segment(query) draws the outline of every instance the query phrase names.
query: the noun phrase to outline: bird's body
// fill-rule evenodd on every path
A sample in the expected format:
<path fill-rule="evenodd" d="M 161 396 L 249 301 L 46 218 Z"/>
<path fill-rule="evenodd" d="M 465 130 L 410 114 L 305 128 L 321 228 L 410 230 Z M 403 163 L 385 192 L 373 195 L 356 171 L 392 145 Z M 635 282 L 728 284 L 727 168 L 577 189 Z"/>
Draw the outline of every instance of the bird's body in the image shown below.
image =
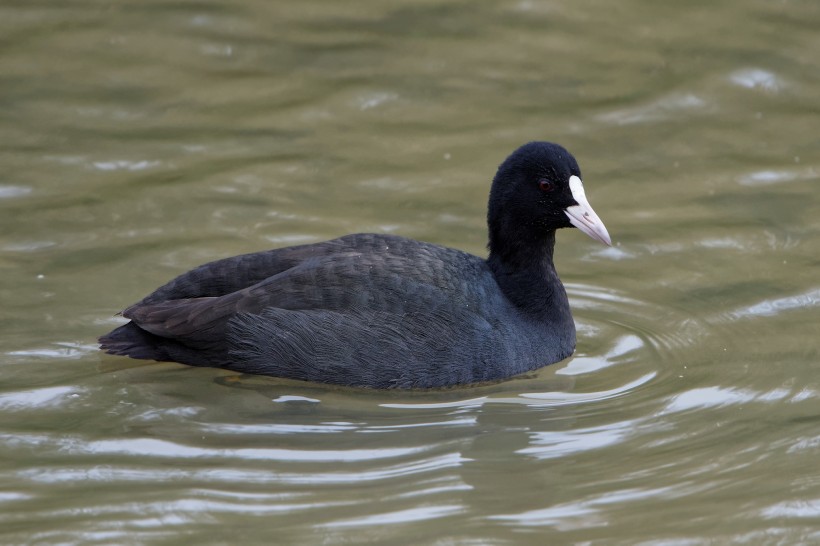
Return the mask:
<path fill-rule="evenodd" d="M 391 235 L 355 234 L 328 241 L 233 257 L 206 264 L 179 276 L 122 313 L 132 321 L 101 337 L 102 348 L 109 353 L 312 381 L 377 388 L 429 388 L 496 380 L 516 375 L 568 357 L 575 347 L 575 330 L 566 294 L 552 262 L 556 228 L 574 225 L 568 208 L 587 206 L 582 187 L 560 197 L 556 186 L 547 188 L 543 177 L 581 181 L 573 156 L 556 145 L 534 142 L 519 149 L 499 169 L 490 198 L 490 255 L 487 260 L 461 251 Z M 528 185 L 530 162 L 515 163 L 520 154 L 544 156 L 528 201 L 515 186 Z M 564 153 L 564 165 L 556 162 L 552 156 Z M 608 243 L 602 223 L 603 235 L 590 234 Z M 554 214 L 556 204 L 562 214 Z"/>

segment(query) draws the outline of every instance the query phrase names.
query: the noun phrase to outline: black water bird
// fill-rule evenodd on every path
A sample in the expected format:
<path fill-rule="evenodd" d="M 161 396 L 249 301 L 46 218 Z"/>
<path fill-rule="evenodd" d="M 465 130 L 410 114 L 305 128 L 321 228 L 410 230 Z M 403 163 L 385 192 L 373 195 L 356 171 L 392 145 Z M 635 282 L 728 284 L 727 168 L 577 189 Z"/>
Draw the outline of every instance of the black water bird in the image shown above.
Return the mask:
<path fill-rule="evenodd" d="M 396 236 L 380 234 L 355 234 L 324 242 L 276 249 L 206 263 L 176 278 L 121 313 L 131 321 L 100 337 L 101 349 L 112 354 L 302 380 L 372 388 L 431 388 L 500 380 L 570 357 L 575 347 L 575 328 L 566 293 L 552 262 L 556 229 L 574 226 L 601 243 L 612 244 L 606 228 L 586 200 L 577 161 L 566 149 L 553 143 L 531 142 L 517 149 L 499 167 L 491 187 L 488 212 L 489 256 L 485 259 L 458 250 Z"/>

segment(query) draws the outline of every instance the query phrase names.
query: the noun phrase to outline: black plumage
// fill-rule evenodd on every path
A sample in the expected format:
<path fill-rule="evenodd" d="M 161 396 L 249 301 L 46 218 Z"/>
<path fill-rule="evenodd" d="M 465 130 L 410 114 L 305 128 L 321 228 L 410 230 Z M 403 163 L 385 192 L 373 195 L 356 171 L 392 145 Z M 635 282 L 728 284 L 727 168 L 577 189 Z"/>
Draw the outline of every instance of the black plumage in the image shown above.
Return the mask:
<path fill-rule="evenodd" d="M 562 146 L 544 142 L 532 142 L 518 149 L 500 165 L 491 189 L 488 214 L 489 256 L 486 260 L 458 250 L 390 235 L 356 234 L 320 243 L 283 248 L 233 257 L 205 264 L 177 277 L 122 313 L 130 322 L 99 338 L 103 350 L 112 354 L 225 368 L 242 372 L 345 385 L 379 388 L 428 388 L 502 379 L 567 358 L 575 348 L 575 329 L 567 298 L 552 262 L 556 228 L 577 226 L 601 242 L 610 243 L 605 228 L 584 199 L 577 162 Z"/>

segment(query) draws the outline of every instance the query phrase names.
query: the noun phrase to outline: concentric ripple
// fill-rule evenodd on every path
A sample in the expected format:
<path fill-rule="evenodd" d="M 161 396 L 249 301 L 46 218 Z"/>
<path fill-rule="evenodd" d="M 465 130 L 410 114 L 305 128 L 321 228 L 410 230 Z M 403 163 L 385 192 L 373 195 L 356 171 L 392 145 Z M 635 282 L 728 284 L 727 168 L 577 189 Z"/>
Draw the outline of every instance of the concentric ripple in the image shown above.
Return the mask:
<path fill-rule="evenodd" d="M 103 358 L 103 373 L 82 386 L 52 385 L 6 393 L 0 399 L 6 423 L 0 444 L 14 460 L 25 460 L 1 501 L 8 509 L 0 519 L 6 526 L 34 514 L 14 508 L 40 502 L 36 517 L 49 519 L 72 518 L 63 535 L 40 536 L 43 541 L 104 538 L 115 542 L 131 536 L 163 536 L 175 527 L 183 528 L 228 518 L 250 521 L 257 517 L 278 518 L 285 537 L 289 529 L 313 528 L 317 535 L 332 535 L 340 539 L 365 531 L 396 537 L 407 525 L 454 518 L 472 511 L 470 497 L 484 485 L 475 476 L 476 469 L 498 455 L 520 461 L 573 456 L 628 440 L 642 425 L 631 419 L 567 429 L 560 422 L 604 416 L 614 404 L 635 408 L 643 402 L 632 395 L 652 381 L 665 376 L 683 348 L 696 341 L 700 332 L 693 321 L 624 295 L 586 285 L 567 286 L 579 326 L 579 351 L 572 359 L 505 382 L 467 388 L 422 392 L 381 392 L 341 389 L 169 364 L 142 364 L 115 367 Z M 83 359 L 65 358 L 65 343 L 49 347 L 15 350 L 12 356 L 39 360 L 39 366 L 58 361 L 80 366 Z M 44 413 L 81 425 L 50 432 L 27 427 L 24 417 L 36 408 L 41 420 Z M 352 486 L 372 492 L 367 495 L 348 495 Z M 46 501 L 57 496 L 64 500 L 54 505 Z"/>

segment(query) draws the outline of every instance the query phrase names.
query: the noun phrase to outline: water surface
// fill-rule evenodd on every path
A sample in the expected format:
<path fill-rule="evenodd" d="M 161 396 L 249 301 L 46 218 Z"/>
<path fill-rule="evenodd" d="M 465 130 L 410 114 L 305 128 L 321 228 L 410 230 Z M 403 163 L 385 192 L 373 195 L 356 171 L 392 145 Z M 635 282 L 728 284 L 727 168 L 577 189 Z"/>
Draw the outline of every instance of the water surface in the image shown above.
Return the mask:
<path fill-rule="evenodd" d="M 812 543 L 820 540 L 818 359 L 820 106 L 820 3 L 800 1 L 665 5 L 639 1 L 359 2 L 7 3 L 0 7 L 0 274 L 0 542 L 38 544 L 184 543 L 607 544 Z M 94 338 L 120 322 L 114 314 L 181 271 L 219 257 L 365 231 L 395 233 L 484 254 L 486 196 L 495 167 L 515 147 L 534 138 L 558 141 L 573 151 L 581 164 L 589 198 L 616 241 L 607 249 L 572 229 L 559 233 L 556 261 L 570 295 L 579 332 L 578 353 L 571 359 L 498 385 L 424 393 L 366 392 L 100 355 Z"/>

